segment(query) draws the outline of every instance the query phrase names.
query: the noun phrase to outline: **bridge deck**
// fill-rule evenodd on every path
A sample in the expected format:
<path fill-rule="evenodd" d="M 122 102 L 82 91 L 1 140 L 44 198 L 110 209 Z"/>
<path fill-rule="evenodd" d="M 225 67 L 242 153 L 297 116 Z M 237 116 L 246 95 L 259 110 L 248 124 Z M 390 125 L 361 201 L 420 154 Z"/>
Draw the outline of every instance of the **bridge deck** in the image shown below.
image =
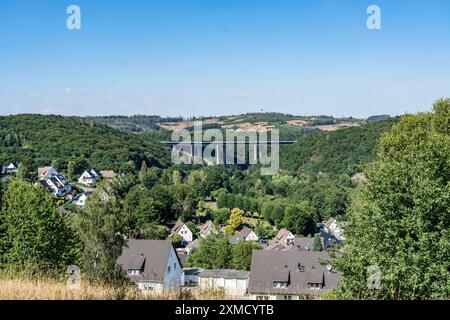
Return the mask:
<path fill-rule="evenodd" d="M 165 141 L 161 141 L 162 144 L 171 145 L 202 145 L 219 144 L 223 145 L 224 144 L 252 144 L 250 145 L 259 144 L 267 144 L 269 145 L 273 143 L 277 143 L 281 145 L 288 145 L 296 143 L 298 141 L 280 141 L 276 142 L 268 141 L 193 141 L 189 142 L 183 141 L 177 142 Z"/>

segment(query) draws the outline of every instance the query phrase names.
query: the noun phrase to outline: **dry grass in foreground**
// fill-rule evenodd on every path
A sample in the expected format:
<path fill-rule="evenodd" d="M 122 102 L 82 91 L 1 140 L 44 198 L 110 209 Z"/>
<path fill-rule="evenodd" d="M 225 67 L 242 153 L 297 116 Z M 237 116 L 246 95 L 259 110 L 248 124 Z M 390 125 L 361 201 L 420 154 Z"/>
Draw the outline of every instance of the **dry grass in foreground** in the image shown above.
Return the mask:
<path fill-rule="evenodd" d="M 0 278 L 0 300 L 210 300 L 223 299 L 222 292 L 218 291 L 184 292 L 181 294 L 145 295 L 131 285 L 117 287 L 98 284 L 91 284 L 82 280 L 80 288 L 69 288 L 65 283 L 50 279 L 5 278 Z"/>

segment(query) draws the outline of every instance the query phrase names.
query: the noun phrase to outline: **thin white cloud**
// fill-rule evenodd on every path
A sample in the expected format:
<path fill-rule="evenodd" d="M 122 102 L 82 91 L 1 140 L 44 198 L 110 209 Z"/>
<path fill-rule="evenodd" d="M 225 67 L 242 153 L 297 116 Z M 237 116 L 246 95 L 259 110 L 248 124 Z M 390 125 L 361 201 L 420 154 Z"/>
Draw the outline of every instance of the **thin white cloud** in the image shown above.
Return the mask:
<path fill-rule="evenodd" d="M 29 92 L 25 95 L 32 97 L 40 96 L 40 94 L 41 93 L 37 92 L 31 91 L 33 92 Z"/>

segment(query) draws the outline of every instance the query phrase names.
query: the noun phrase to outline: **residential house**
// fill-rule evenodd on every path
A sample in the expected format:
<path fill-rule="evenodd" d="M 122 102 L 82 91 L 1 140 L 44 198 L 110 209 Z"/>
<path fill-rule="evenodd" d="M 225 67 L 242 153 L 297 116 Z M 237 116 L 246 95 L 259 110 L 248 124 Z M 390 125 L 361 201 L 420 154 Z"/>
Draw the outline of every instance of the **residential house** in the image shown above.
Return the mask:
<path fill-rule="evenodd" d="M 117 259 L 117 264 L 122 267 L 128 278 L 142 291 L 146 293 L 162 294 L 163 293 L 177 292 L 181 289 L 182 281 L 182 269 L 175 250 L 170 240 L 128 240 L 126 245 L 123 249 L 121 256 Z"/>
<path fill-rule="evenodd" d="M 89 192 L 83 192 L 85 193 L 78 194 L 71 202 L 71 204 L 75 205 L 79 207 L 83 208 L 86 206 L 86 202 L 91 193 Z"/>
<path fill-rule="evenodd" d="M 322 224 L 322 230 L 326 233 L 328 233 L 332 235 L 338 239 L 338 240 L 342 240 L 344 239 L 343 235 L 343 231 L 340 225 L 336 219 L 334 218 L 330 218 L 327 222 L 323 223 Z"/>
<path fill-rule="evenodd" d="M 247 227 L 244 227 L 239 234 L 240 235 L 244 238 L 245 241 L 253 241 L 257 242 L 259 239 L 259 238 L 253 230 Z"/>
<path fill-rule="evenodd" d="M 50 166 L 45 166 L 47 167 L 38 168 L 38 179 L 41 180 L 46 180 L 59 174 L 57 170 L 54 168 Z"/>
<path fill-rule="evenodd" d="M 275 243 L 285 245 L 292 245 L 294 244 L 295 236 L 288 230 L 283 228 L 281 229 L 280 229 L 274 240 Z"/>
<path fill-rule="evenodd" d="M 212 221 L 210 220 L 207 221 L 207 222 L 200 226 L 199 227 L 199 231 L 200 237 L 206 237 L 210 235 L 211 234 L 216 233 L 216 229 Z"/>
<path fill-rule="evenodd" d="M 183 239 L 184 241 L 188 243 L 193 241 L 193 235 L 192 231 L 188 228 L 186 224 L 179 220 L 178 220 L 175 225 L 172 229 L 170 235 L 171 236 L 180 235 Z"/>
<path fill-rule="evenodd" d="M 186 248 L 186 253 L 189 255 L 192 251 L 193 250 L 198 248 L 200 244 L 200 239 L 196 239 L 191 242 L 190 242 L 187 244 L 185 250 Z"/>
<path fill-rule="evenodd" d="M 101 170 L 99 173 L 102 178 L 110 181 L 116 178 L 117 176 L 117 175 L 114 171 L 110 170 Z"/>
<path fill-rule="evenodd" d="M 18 169 L 18 164 L 14 162 L 11 162 L 10 164 L 2 168 L 2 173 L 5 174 L 13 174 L 17 173 Z"/>
<path fill-rule="evenodd" d="M 93 169 L 88 169 L 83 172 L 78 180 L 78 183 L 82 184 L 85 186 L 93 186 L 96 184 L 98 177 L 99 179 L 99 174 Z"/>
<path fill-rule="evenodd" d="M 328 254 L 324 251 L 319 252 L 309 251 L 276 251 L 257 250 L 253 251 L 250 275 L 249 280 L 248 292 L 252 300 L 295 300 L 303 298 L 322 294 L 328 290 L 336 287 L 340 279 L 340 274 L 330 265 L 322 265 L 329 260 Z"/>
<path fill-rule="evenodd" d="M 204 289 L 212 288 L 216 289 L 219 288 L 223 288 L 227 297 L 242 297 L 246 294 L 248 286 L 249 272 L 245 271 L 236 270 L 228 269 L 222 270 L 204 270 L 200 273 L 199 278 L 199 288 Z"/>
<path fill-rule="evenodd" d="M 52 167 L 45 167 L 41 168 L 38 168 L 38 177 L 41 183 L 45 189 L 49 190 L 49 192 L 55 196 L 60 197 L 66 195 L 72 191 L 72 189 L 67 178 Z"/>

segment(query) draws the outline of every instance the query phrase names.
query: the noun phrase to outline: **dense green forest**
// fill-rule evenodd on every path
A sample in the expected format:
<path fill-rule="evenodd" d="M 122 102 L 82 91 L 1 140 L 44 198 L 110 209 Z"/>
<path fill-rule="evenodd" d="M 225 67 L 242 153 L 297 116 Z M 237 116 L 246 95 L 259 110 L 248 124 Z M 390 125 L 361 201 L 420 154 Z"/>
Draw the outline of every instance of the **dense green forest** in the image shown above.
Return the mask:
<path fill-rule="evenodd" d="M 143 160 L 147 161 L 149 165 L 166 166 L 169 162 L 169 152 L 160 144 L 154 142 L 147 138 L 119 131 L 83 118 L 55 116 L 31 115 L 24 115 L 0 117 L 0 163 L 6 164 L 12 161 L 18 161 L 27 165 L 31 171 L 40 166 L 52 164 L 62 170 L 66 168 L 70 160 L 85 159 L 88 165 L 101 169 L 109 169 L 120 171 L 123 165 L 130 161 L 139 168 Z"/>
<path fill-rule="evenodd" d="M 390 119 L 374 122 L 358 127 L 354 127 L 331 132 L 323 132 L 304 138 L 294 145 L 284 147 L 280 152 L 280 164 L 283 169 L 294 175 L 324 173 L 336 176 L 343 174 L 350 175 L 361 169 L 361 166 L 375 159 L 377 151 L 376 147 L 380 137 L 390 129 L 394 124 L 398 122 L 399 118 L 392 118 Z"/>

